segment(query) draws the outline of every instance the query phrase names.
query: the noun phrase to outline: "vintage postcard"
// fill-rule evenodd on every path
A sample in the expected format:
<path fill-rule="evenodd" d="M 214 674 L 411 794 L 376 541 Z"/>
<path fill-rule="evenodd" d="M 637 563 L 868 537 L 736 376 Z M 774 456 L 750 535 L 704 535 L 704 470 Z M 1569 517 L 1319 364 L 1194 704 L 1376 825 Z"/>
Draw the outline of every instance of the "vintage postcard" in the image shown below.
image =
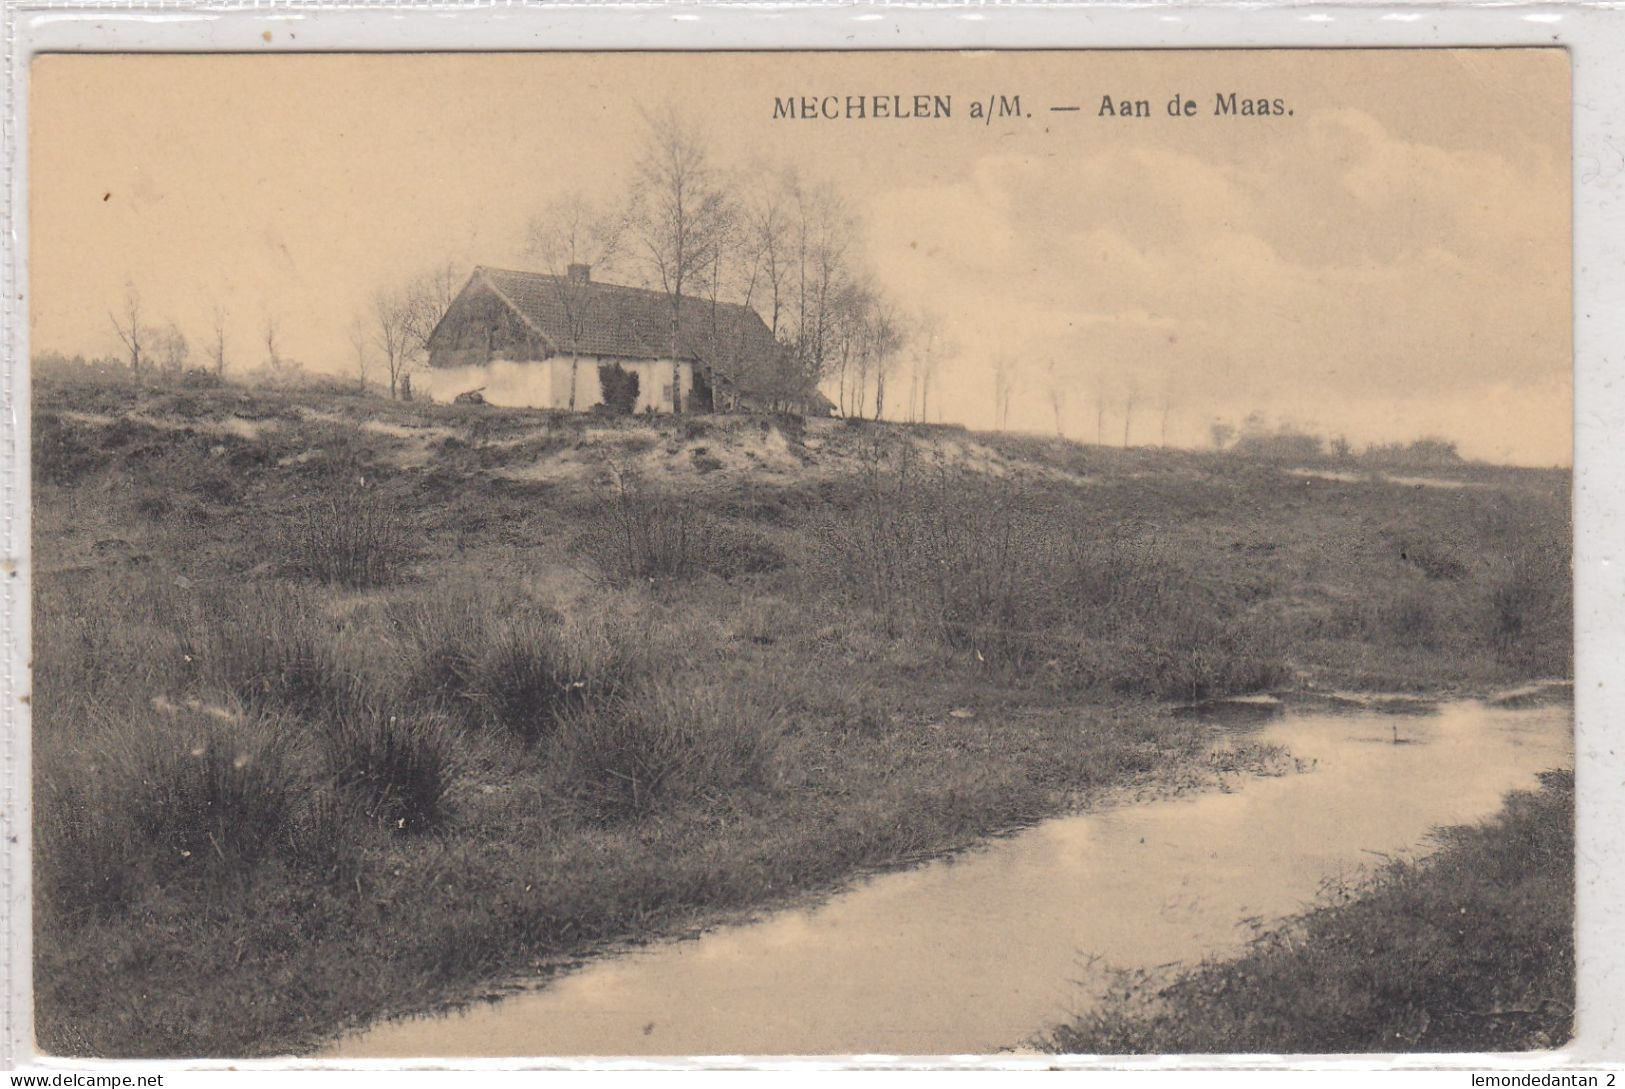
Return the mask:
<path fill-rule="evenodd" d="M 312 1058 L 1489 1052 L 1558 1049 L 1574 1032 L 1571 61 L 1561 48 L 1310 50 L 38 55 L 29 72 L 34 1036 L 48 1056 Z"/>

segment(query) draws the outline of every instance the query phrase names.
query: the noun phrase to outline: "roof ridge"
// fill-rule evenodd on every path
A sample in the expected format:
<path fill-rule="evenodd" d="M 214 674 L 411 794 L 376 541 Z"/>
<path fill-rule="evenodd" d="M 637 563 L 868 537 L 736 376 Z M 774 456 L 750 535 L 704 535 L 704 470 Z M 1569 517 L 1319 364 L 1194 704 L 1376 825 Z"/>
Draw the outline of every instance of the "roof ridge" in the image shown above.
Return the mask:
<path fill-rule="evenodd" d="M 601 280 L 587 279 L 586 286 L 651 296 L 663 300 L 669 299 L 669 293 L 663 290 L 616 283 Z M 568 278 L 555 273 L 482 265 L 475 265 L 475 272 L 501 273 L 540 280 L 560 281 Z M 755 312 L 748 303 L 714 300 L 684 292 L 680 297 L 685 301 Z"/>

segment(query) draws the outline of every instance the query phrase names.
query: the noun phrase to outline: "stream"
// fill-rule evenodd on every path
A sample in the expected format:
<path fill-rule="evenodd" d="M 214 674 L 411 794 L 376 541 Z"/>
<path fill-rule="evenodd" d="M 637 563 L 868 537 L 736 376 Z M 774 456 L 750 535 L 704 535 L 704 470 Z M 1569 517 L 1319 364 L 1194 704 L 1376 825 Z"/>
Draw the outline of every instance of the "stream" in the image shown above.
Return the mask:
<path fill-rule="evenodd" d="M 1250 919 L 1276 920 L 1310 905 L 1326 882 L 1356 878 L 1387 855 L 1424 853 L 1431 828 L 1489 818 L 1511 790 L 1536 786 L 1538 771 L 1572 765 L 1572 708 L 1530 696 L 1520 699 L 1448 702 L 1403 715 L 1372 710 L 1287 712 L 1263 724 L 1253 738 L 1286 747 L 1305 770 L 1272 777 L 1230 777 L 1229 788 L 1052 819 L 964 853 L 912 869 L 868 878 L 818 904 L 599 959 L 535 989 L 453 1013 L 386 1022 L 336 1042 L 328 1057 L 815 1054 L 970 1055 L 1020 1045 L 1088 1004 L 1089 957 L 1119 968 L 1150 968 L 1243 948 Z"/>

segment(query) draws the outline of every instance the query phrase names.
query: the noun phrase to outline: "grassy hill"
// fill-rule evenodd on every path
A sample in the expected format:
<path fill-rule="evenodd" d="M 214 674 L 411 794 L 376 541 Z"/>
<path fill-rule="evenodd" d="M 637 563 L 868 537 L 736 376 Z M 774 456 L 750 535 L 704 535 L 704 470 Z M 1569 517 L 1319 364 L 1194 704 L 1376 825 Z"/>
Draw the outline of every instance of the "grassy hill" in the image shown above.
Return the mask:
<path fill-rule="evenodd" d="M 619 419 L 328 395 L 38 383 L 33 414 L 37 1032 L 45 1050 L 82 1055 L 267 1054 L 308 1047 L 367 1018 L 466 997 L 508 976 L 834 887 L 857 874 L 953 849 L 1111 792 L 1174 789 L 1269 756 L 1170 710 L 1178 704 L 1251 691 L 1472 690 L 1570 671 L 1568 472 L 1470 466 L 1373 471 L 1158 449 L 1119 450 L 949 428 L 753 417 Z"/>

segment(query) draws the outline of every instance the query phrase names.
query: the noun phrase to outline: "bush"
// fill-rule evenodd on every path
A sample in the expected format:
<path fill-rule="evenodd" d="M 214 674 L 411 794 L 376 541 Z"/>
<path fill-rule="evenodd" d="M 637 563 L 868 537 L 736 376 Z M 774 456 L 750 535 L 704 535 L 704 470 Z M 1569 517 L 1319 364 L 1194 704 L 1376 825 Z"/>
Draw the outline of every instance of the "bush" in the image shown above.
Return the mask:
<path fill-rule="evenodd" d="M 687 580 L 707 574 L 726 579 L 775 570 L 784 565 L 784 555 L 763 533 L 724 522 L 687 498 L 645 490 L 635 482 L 623 478 L 581 541 L 607 582 L 616 585 Z"/>
<path fill-rule="evenodd" d="M 293 574 L 353 589 L 368 589 L 394 581 L 406 556 L 405 539 L 396 515 L 373 493 L 357 488 L 334 499 L 312 502 L 296 517 L 284 543 L 287 570 Z"/>
<path fill-rule="evenodd" d="M 1246 433 L 1237 438 L 1228 451 L 1234 455 L 1275 462 L 1298 462 L 1319 460 L 1323 454 L 1323 443 L 1319 436 L 1287 430 L 1276 433 Z"/>
<path fill-rule="evenodd" d="M 1489 634 L 1499 655 L 1541 673 L 1567 675 L 1572 668 L 1572 572 L 1566 548 L 1531 541 L 1511 552 L 1491 577 L 1487 596 Z"/>
<path fill-rule="evenodd" d="M 1430 647 L 1437 643 L 1440 625 L 1439 608 L 1434 597 L 1425 586 L 1407 587 L 1373 606 L 1375 615 L 1368 628 L 1378 641 L 1396 643 L 1403 646 Z"/>
<path fill-rule="evenodd" d="M 1022 667 L 1051 658 L 1068 633 L 1120 626 L 1154 612 L 1169 578 L 1154 538 L 1127 530 L 1098 528 L 1072 494 L 1046 492 L 1013 482 L 938 469 L 919 471 L 905 451 L 892 467 L 878 461 L 867 475 L 850 510 L 829 518 L 819 530 L 821 579 L 894 622 L 910 618 L 934 631 L 948 645 L 972 652 L 981 664 Z"/>
<path fill-rule="evenodd" d="M 616 415 L 629 415 L 634 412 L 638 401 L 640 380 L 637 373 L 628 371 L 618 363 L 599 364 L 598 371 L 602 403 L 608 413 Z"/>
<path fill-rule="evenodd" d="M 1414 536 L 1403 540 L 1399 544 L 1400 558 L 1415 567 L 1431 580 L 1455 581 L 1465 578 L 1467 574 L 1467 567 L 1459 558 L 1454 549 L 1444 542 L 1423 537 Z"/>
<path fill-rule="evenodd" d="M 63 421 L 53 414 L 41 413 L 34 417 L 32 437 L 32 468 L 35 482 L 70 486 L 102 466 L 106 460 L 86 439 L 83 429 L 78 425 Z"/>
<path fill-rule="evenodd" d="M 1188 613 L 1164 622 L 1135 624 L 1113 639 L 1085 641 L 1078 649 L 1075 681 L 1129 695 L 1190 702 L 1265 691 L 1280 687 L 1290 680 L 1290 673 L 1274 643 L 1243 619 Z"/>
<path fill-rule="evenodd" d="M 734 790 L 762 786 L 768 777 L 779 734 L 778 716 L 733 692 L 698 690 L 667 683 L 598 711 L 576 711 L 563 716 L 549 746 L 550 776 L 556 791 L 601 821 L 646 815 L 686 802 L 713 800 Z"/>

